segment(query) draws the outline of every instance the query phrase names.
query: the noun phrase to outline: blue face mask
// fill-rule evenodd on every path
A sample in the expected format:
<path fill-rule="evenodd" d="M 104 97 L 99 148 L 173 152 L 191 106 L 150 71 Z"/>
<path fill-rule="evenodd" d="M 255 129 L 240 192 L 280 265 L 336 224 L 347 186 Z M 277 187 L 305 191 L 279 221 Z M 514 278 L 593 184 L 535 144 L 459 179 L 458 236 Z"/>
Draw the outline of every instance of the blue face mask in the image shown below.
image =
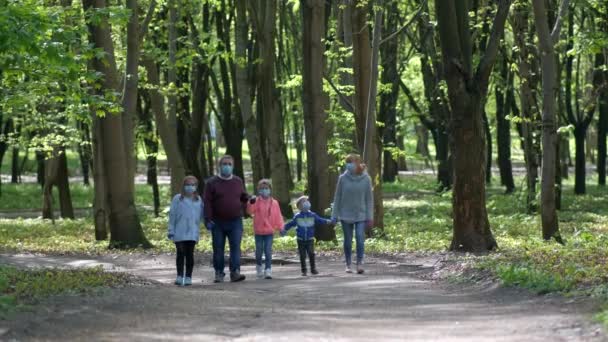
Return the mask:
<path fill-rule="evenodd" d="M 221 174 L 224 176 L 228 176 L 232 175 L 233 171 L 233 166 L 231 165 L 221 165 Z"/>
<path fill-rule="evenodd" d="M 304 212 L 310 211 L 311 207 L 311 203 L 308 201 L 306 201 L 302 203 L 302 211 L 306 211 Z"/>
<path fill-rule="evenodd" d="M 259 190 L 259 195 L 265 198 L 266 198 L 270 197 L 271 191 L 269 188 L 264 188 Z"/>
<path fill-rule="evenodd" d="M 350 162 L 348 163 L 346 163 L 346 169 L 347 171 L 352 173 L 353 172 L 354 172 L 356 167 L 354 163 Z"/>
<path fill-rule="evenodd" d="M 185 193 L 190 195 L 194 193 L 196 190 L 196 186 L 194 185 L 185 185 L 184 187 L 184 191 Z"/>

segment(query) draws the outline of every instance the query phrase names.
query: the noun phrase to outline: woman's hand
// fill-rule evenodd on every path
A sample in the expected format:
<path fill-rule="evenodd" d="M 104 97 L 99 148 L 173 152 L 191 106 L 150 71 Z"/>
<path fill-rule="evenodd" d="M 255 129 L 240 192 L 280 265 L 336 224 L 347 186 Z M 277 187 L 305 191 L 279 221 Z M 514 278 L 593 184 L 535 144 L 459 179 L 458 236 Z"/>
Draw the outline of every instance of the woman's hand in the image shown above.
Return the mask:
<path fill-rule="evenodd" d="M 249 202 L 251 205 L 255 204 L 257 199 L 256 196 L 251 196 L 249 200 Z"/>
<path fill-rule="evenodd" d="M 174 236 L 174 234 L 169 233 L 167 236 L 167 237 L 169 240 L 173 240 Z"/>
<path fill-rule="evenodd" d="M 373 220 L 368 220 L 366 223 L 366 228 L 373 228 L 374 224 Z"/>

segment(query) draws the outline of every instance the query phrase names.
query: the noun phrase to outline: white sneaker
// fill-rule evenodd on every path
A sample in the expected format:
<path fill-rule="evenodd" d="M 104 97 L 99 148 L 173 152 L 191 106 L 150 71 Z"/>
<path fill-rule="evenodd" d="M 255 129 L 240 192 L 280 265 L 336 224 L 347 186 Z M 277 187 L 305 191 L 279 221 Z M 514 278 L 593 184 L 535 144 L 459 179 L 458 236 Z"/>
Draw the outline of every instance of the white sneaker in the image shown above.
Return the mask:
<path fill-rule="evenodd" d="M 351 266 L 347 266 L 346 269 L 346 271 L 344 272 L 351 274 L 349 273 L 353 273 Z"/>
<path fill-rule="evenodd" d="M 272 279 L 272 273 L 271 269 L 266 269 L 264 273 L 265 279 Z"/>
<path fill-rule="evenodd" d="M 257 278 L 259 279 L 263 279 L 265 275 L 263 270 L 263 266 L 261 265 L 256 265 Z"/>

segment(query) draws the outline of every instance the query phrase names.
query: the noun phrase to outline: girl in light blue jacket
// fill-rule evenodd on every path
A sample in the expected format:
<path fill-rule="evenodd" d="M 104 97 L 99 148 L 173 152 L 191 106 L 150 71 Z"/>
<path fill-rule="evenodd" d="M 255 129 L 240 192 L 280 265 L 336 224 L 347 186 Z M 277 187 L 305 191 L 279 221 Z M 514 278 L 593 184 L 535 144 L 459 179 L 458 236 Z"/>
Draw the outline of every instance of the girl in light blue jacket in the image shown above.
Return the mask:
<path fill-rule="evenodd" d="M 198 180 L 193 176 L 188 176 L 184 178 L 181 193 L 174 196 L 170 208 L 168 230 L 168 239 L 173 241 L 176 246 L 176 259 L 177 277 L 175 283 L 177 285 L 187 286 L 192 285 L 192 274 L 194 263 L 194 259 L 193 255 L 195 246 L 199 239 L 200 232 L 199 228 L 204 211 L 202 198 L 198 194 L 197 190 L 198 184 Z M 184 260 L 186 269 L 184 275 Z"/>

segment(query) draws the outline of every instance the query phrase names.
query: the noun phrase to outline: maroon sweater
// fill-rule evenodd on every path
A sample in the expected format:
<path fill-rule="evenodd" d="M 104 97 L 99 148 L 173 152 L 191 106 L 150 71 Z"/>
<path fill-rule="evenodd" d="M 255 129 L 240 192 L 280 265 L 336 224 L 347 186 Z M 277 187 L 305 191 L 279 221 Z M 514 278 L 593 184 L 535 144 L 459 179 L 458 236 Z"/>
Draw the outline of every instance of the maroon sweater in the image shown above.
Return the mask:
<path fill-rule="evenodd" d="M 241 178 L 234 176 L 228 180 L 215 176 L 207 180 L 204 193 L 204 214 L 206 222 L 216 220 L 224 221 L 236 219 L 243 216 L 246 204 L 249 198 L 243 182 Z"/>

